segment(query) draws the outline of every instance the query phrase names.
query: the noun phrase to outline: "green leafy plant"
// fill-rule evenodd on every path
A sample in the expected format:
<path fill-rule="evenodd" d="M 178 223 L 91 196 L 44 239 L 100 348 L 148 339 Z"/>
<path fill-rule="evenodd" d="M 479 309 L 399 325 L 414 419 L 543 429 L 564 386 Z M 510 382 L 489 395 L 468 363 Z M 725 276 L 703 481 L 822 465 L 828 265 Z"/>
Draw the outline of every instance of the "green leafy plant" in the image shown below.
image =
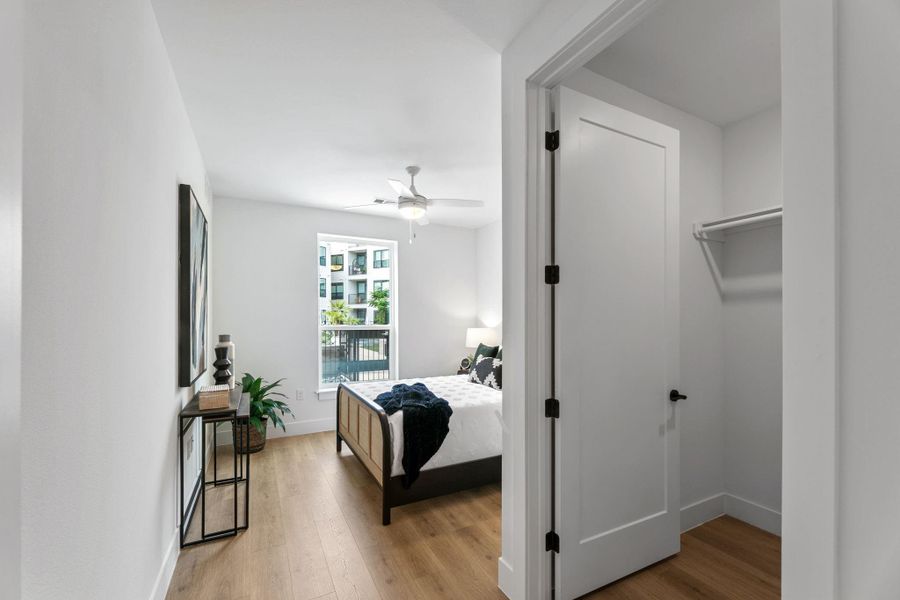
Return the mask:
<path fill-rule="evenodd" d="M 286 402 L 273 398 L 278 397 L 287 398 L 284 394 L 273 390 L 281 385 L 283 378 L 271 383 L 245 372 L 242 379 L 242 390 L 250 395 L 250 412 L 249 421 L 261 435 L 265 435 L 266 423 L 267 419 L 272 422 L 274 428 L 279 426 L 286 432 L 285 425 L 281 417 L 288 413 L 292 416 L 295 416 Z"/>
<path fill-rule="evenodd" d="M 330 309 L 325 312 L 326 323 L 330 325 L 356 325 L 360 323 L 360 321 L 350 315 L 350 310 L 343 301 L 336 300 L 331 302 Z"/>
<path fill-rule="evenodd" d="M 380 290 L 374 290 L 371 294 L 368 304 L 375 309 L 374 322 L 377 324 L 388 324 L 388 318 L 390 302 L 389 299 L 389 290 L 382 289 Z"/>

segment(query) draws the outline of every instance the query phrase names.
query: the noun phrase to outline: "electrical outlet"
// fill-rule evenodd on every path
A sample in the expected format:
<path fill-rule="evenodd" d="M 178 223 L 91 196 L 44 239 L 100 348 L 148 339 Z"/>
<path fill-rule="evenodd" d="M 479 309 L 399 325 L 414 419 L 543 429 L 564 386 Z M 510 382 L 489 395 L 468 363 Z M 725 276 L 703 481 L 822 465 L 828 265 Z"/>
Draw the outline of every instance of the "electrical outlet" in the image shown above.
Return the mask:
<path fill-rule="evenodd" d="M 296 401 L 298 402 L 302 402 L 303 400 L 303 391 L 297 388 L 296 393 Z"/>

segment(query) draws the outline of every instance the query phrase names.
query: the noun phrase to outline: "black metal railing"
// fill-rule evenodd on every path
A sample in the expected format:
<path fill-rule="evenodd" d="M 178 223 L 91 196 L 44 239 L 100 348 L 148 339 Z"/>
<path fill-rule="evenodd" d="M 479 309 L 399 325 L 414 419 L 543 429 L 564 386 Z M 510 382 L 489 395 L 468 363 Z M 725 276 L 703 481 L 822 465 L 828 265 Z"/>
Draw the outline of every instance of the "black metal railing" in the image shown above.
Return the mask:
<path fill-rule="evenodd" d="M 349 294 L 348 299 L 349 304 L 367 304 L 367 293 L 357 293 L 355 294 Z"/>
<path fill-rule="evenodd" d="M 373 328 L 365 326 L 322 326 L 321 334 L 322 383 L 338 383 L 346 381 L 375 381 L 390 379 L 390 330 L 386 328 Z"/>
<path fill-rule="evenodd" d="M 350 268 L 350 275 L 363 275 L 367 273 L 367 266 L 364 264 L 351 263 Z"/>

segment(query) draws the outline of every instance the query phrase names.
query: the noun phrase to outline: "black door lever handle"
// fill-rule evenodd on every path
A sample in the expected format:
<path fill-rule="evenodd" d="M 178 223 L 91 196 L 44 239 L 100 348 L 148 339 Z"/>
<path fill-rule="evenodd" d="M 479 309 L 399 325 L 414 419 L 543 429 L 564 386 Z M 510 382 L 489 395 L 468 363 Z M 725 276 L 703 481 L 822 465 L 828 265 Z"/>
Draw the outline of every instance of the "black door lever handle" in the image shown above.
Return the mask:
<path fill-rule="evenodd" d="M 687 399 L 687 396 L 682 394 L 676 389 L 672 389 L 669 394 L 669 399 L 673 402 L 678 402 L 676 401 Z"/>

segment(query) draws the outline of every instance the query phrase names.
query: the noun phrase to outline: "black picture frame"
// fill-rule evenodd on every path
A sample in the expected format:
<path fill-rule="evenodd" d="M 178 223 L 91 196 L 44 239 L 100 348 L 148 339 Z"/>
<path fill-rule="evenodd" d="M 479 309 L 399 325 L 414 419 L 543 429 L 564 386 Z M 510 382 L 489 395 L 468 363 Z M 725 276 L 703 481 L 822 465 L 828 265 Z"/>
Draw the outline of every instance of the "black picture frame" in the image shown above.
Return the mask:
<path fill-rule="evenodd" d="M 179 357 L 178 379 L 181 387 L 190 387 L 207 369 L 206 353 L 208 320 L 208 252 L 209 230 L 207 219 L 190 185 L 180 184 L 179 189 L 179 281 L 178 285 Z"/>

